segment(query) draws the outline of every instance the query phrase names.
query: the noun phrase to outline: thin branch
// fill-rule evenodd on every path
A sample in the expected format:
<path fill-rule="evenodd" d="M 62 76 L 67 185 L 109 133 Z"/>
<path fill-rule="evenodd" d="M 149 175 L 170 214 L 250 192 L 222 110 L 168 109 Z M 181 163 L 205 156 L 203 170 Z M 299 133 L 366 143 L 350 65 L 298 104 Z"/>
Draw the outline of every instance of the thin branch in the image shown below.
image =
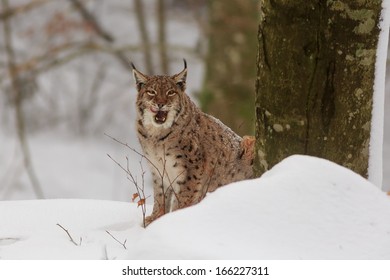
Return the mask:
<path fill-rule="evenodd" d="M 90 24 L 98 35 L 106 41 L 110 43 L 114 42 L 114 39 L 112 35 L 103 28 L 97 20 L 95 16 L 87 10 L 87 8 L 78 0 L 70 0 L 75 7 L 79 12 L 84 19 L 86 21 Z"/>
<path fill-rule="evenodd" d="M 105 133 L 104 134 L 104 135 L 110 138 L 116 142 L 126 147 L 131 150 L 138 155 L 142 157 L 140 158 L 145 158 L 149 163 L 158 173 L 161 178 L 163 175 L 156 165 L 147 157 L 143 154 L 139 152 L 135 149 L 131 147 L 126 143 L 122 142 L 119 140 Z"/>
<path fill-rule="evenodd" d="M 144 173 L 142 168 L 141 166 L 142 174 L 142 185 L 141 187 L 139 186 L 136 178 L 134 177 L 129 168 L 129 160 L 126 156 L 127 164 L 127 169 L 122 166 L 119 162 L 114 159 L 108 154 L 106 155 L 115 163 L 128 175 L 127 179 L 132 182 L 136 189 L 137 194 L 140 200 L 139 202 L 139 206 L 141 206 L 143 217 L 143 224 L 145 228 L 146 208 L 145 200 L 149 197 L 145 197 L 144 186 Z"/>
<path fill-rule="evenodd" d="M 161 185 L 163 196 L 163 205 L 159 206 L 164 208 L 164 213 L 166 213 L 165 210 L 166 203 L 165 198 L 168 191 L 172 191 L 176 198 L 179 204 L 180 201 L 178 195 L 172 186 L 185 171 L 180 172 L 173 180 L 170 179 L 168 174 L 166 170 L 165 145 L 163 151 L 163 157 L 159 159 L 162 161 L 163 168 L 162 172 L 150 159 L 127 144 L 107 134 L 104 135 L 131 150 L 140 156 L 142 160 L 144 157 L 156 171 L 161 179 Z M 117 164 L 122 170 L 128 174 L 130 178 L 128 178 L 135 186 L 139 197 L 145 199 L 144 189 L 139 187 L 138 182 L 129 169 L 129 160 L 126 156 L 127 162 L 127 169 L 118 162 L 112 158 L 108 153 L 107 156 Z M 143 214 L 144 218 L 144 228 L 145 226 L 145 217 L 146 209 L 142 203 Z M 169 184 L 164 191 L 164 179 L 167 178 Z M 141 166 L 143 180 L 144 172 Z M 143 183 L 144 185 L 144 180 Z"/>
<path fill-rule="evenodd" d="M 79 12 L 82 17 L 93 26 L 95 30 L 97 35 L 109 44 L 113 44 L 115 40 L 111 33 L 110 33 L 102 27 L 102 26 L 93 14 L 89 12 L 87 8 L 78 0 L 70 0 Z M 126 55 L 124 51 L 118 51 L 114 53 L 115 57 L 121 62 L 124 67 L 130 70 L 132 70 L 132 68 L 129 60 L 128 60 Z"/>
<path fill-rule="evenodd" d="M 11 8 L 7 7 L 8 8 L 3 8 L 3 10 L 4 11 L 0 12 L 0 21 L 5 20 L 16 15 L 23 13 L 25 13 L 35 8 L 39 7 L 44 4 L 51 1 L 52 0 L 34 0 L 26 4 Z"/>
<path fill-rule="evenodd" d="M 127 240 L 127 239 L 123 242 L 121 242 L 116 238 L 107 230 L 104 231 L 109 235 L 117 242 L 123 246 L 125 250 L 126 249 L 127 250 L 126 244 Z"/>
<path fill-rule="evenodd" d="M 21 64 L 17 65 L 16 70 L 17 72 L 28 71 L 34 71 L 35 73 L 44 72 L 53 67 L 62 65 L 69 62 L 74 59 L 78 58 L 80 56 L 88 54 L 94 52 L 102 52 L 110 54 L 116 56 L 116 54 L 128 51 L 140 51 L 139 47 L 131 45 L 127 46 L 120 47 L 116 47 L 104 46 L 92 41 L 83 43 L 77 42 L 68 43 L 52 48 L 43 54 L 33 57 Z"/>
<path fill-rule="evenodd" d="M 177 181 L 177 180 L 181 175 L 185 173 L 186 170 L 184 170 L 178 174 L 174 179 L 172 182 L 169 179 L 170 184 L 167 189 L 171 188 L 173 193 L 174 193 L 175 196 L 179 203 L 179 199 L 178 196 L 173 187 L 174 186 L 172 186 L 175 181 Z"/>
<path fill-rule="evenodd" d="M 28 71 L 33 71 L 35 75 L 48 71 L 55 67 L 59 67 L 72 61 L 82 56 L 95 52 L 100 52 L 115 56 L 129 52 L 138 52 L 142 50 L 142 47 L 134 45 L 127 45 L 116 47 L 108 45 L 104 45 L 89 41 L 84 43 L 78 42 L 68 43 L 52 48 L 43 54 L 35 56 L 22 63 L 15 65 L 15 71 L 17 74 Z M 170 45 L 170 50 L 180 52 L 185 52 L 191 55 L 196 55 L 192 48 L 185 47 L 174 45 Z M 8 75 L 0 76 L 0 82 L 6 79 Z M 122 61 L 128 63 L 128 61 L 125 57 Z M 128 68 L 127 63 L 125 68 Z M 153 46 L 157 48 L 157 45 Z"/>
<path fill-rule="evenodd" d="M 79 244 L 76 243 L 70 234 L 68 230 L 63 227 L 63 226 L 58 223 L 56 225 L 60 227 L 60 228 L 64 230 L 70 239 L 71 242 L 76 246 L 81 246 L 82 239 L 80 236 L 80 240 Z"/>
<path fill-rule="evenodd" d="M 161 174 L 161 172 L 157 166 L 147 157 L 146 156 L 135 149 L 129 146 L 128 144 L 121 141 L 105 133 L 103 134 L 108 137 L 118 143 L 124 146 L 134 152 L 142 158 L 146 159 L 151 166 L 156 170 L 160 178 L 163 179 L 165 175 L 165 160 L 163 163 L 163 170 Z M 171 182 L 168 177 L 168 179 L 170 184 L 168 187 L 168 188 L 173 186 L 172 185 L 178 178 L 183 172 L 176 176 L 175 179 Z M 120 166 L 122 170 L 123 170 L 127 173 L 126 169 L 123 167 L 109 155 L 107 154 L 112 160 Z M 164 154 L 165 156 L 165 151 Z"/>
<path fill-rule="evenodd" d="M 147 197 L 145 197 L 145 172 L 142 165 L 142 161 L 139 161 L 140 166 L 141 170 L 141 178 L 142 180 L 141 193 L 142 196 L 146 201 Z M 146 226 L 145 220 L 146 216 L 146 206 L 143 205 L 142 209 L 143 213 L 143 223 L 144 229 Z"/>

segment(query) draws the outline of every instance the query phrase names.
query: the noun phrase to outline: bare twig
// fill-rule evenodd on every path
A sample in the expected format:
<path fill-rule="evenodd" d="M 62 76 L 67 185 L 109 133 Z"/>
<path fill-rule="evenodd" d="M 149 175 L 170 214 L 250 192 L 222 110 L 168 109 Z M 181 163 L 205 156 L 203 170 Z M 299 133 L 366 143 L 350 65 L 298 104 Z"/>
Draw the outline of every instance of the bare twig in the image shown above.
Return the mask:
<path fill-rule="evenodd" d="M 81 56 L 95 52 L 100 52 L 107 53 L 114 56 L 118 53 L 123 53 L 129 51 L 138 51 L 140 47 L 133 45 L 128 45 L 120 47 L 114 47 L 100 44 L 91 40 L 86 42 L 70 42 L 53 47 L 48 50 L 43 54 L 38 55 L 32 57 L 26 61 L 15 66 L 15 73 L 19 74 L 23 72 L 30 71 L 34 71 L 35 74 L 41 73 L 53 68 L 53 67 L 60 66 L 69 62 Z M 0 77 L 0 81 L 4 79 L 3 77 Z"/>
<path fill-rule="evenodd" d="M 140 163 L 142 172 L 141 178 L 142 176 L 142 183 L 141 187 L 138 183 L 137 178 L 135 178 L 130 170 L 129 165 L 129 161 L 128 157 L 126 157 L 127 163 L 127 168 L 124 168 L 119 162 L 114 159 L 108 154 L 106 155 L 115 163 L 128 175 L 127 179 L 132 182 L 136 189 L 138 199 L 139 197 L 138 206 L 141 206 L 143 217 L 143 225 L 145 228 L 146 210 L 146 206 L 145 202 L 148 197 L 145 196 L 144 185 L 144 173 L 143 169 L 141 161 Z"/>
<path fill-rule="evenodd" d="M 159 159 L 162 161 L 163 170 L 159 170 L 159 169 L 150 159 L 127 144 L 107 134 L 104 135 L 134 152 L 138 155 L 141 156 L 141 160 L 146 159 L 151 166 L 155 169 L 159 176 L 161 180 L 161 185 L 163 196 L 163 201 L 161 207 L 163 208 L 165 214 L 166 200 L 166 195 L 171 191 L 176 198 L 179 204 L 180 201 L 178 196 L 173 186 L 173 185 L 178 179 L 185 171 L 180 172 L 172 181 L 171 179 L 166 171 L 165 145 L 163 148 L 163 157 Z M 133 184 L 136 188 L 138 196 L 140 199 L 145 201 L 148 197 L 145 197 L 144 188 L 144 175 L 145 173 L 142 166 L 142 163 L 140 162 L 142 174 L 142 186 L 140 187 L 136 179 L 131 172 L 129 168 L 129 160 L 126 156 L 127 164 L 127 168 L 123 167 L 120 163 L 107 154 L 108 157 L 112 160 L 129 176 L 128 178 Z M 143 215 L 144 228 L 145 227 L 145 223 L 146 207 L 144 203 L 141 203 Z M 164 179 L 168 180 L 169 185 L 164 190 Z"/>
<path fill-rule="evenodd" d="M 107 234 L 111 236 L 114 240 L 123 246 L 123 248 L 127 250 L 127 249 L 126 245 L 127 239 L 123 242 L 121 242 L 116 238 L 107 230 L 105 230 Z"/>
<path fill-rule="evenodd" d="M 138 155 L 142 158 L 143 158 L 148 161 L 148 162 L 158 173 L 160 177 L 163 177 L 163 175 L 159 169 L 150 159 L 140 152 L 135 149 L 131 147 L 126 143 L 122 142 L 119 140 L 105 133 L 104 135 L 110 138 L 116 142 L 126 147 Z"/>
<path fill-rule="evenodd" d="M 68 230 L 63 227 L 63 226 L 58 223 L 56 225 L 60 227 L 60 228 L 64 230 L 70 239 L 71 242 L 76 246 L 81 246 L 82 240 L 81 236 L 80 239 L 80 240 L 79 244 L 76 243 L 70 234 Z"/>
<path fill-rule="evenodd" d="M 107 245 L 104 245 L 103 248 L 103 254 L 102 259 L 105 260 L 109 260 L 108 255 L 107 249 Z"/>
<path fill-rule="evenodd" d="M 11 8 L 7 7 L 8 8 L 3 8 L 3 10 L 4 11 L 0 12 L 0 21 L 5 20 L 13 16 L 18 15 L 18 14 L 27 12 L 46 3 L 50 1 L 51 0 L 33 0 L 29 2 L 28 3 Z"/>
<path fill-rule="evenodd" d="M 107 245 L 104 245 L 103 250 L 103 258 L 101 259 L 105 260 L 108 260 L 109 258 L 108 259 Z"/>
<path fill-rule="evenodd" d="M 70 0 L 79 12 L 80 14 L 84 19 L 85 20 L 91 24 L 96 32 L 96 34 L 106 42 L 110 44 L 114 43 L 115 40 L 113 35 L 102 27 L 102 26 L 94 15 L 88 11 L 88 9 L 84 6 L 82 2 L 78 0 Z M 132 68 L 130 64 L 130 62 L 123 51 L 119 50 L 114 53 L 115 57 L 121 62 L 124 67 L 130 70 L 132 70 Z"/>
<path fill-rule="evenodd" d="M 142 161 L 139 161 L 140 166 L 141 170 L 141 176 L 142 184 L 140 190 L 141 194 L 139 192 L 139 190 L 137 190 L 138 194 L 140 195 L 142 195 L 142 197 L 146 200 L 148 197 L 145 196 L 145 173 L 146 173 L 143 168 Z M 145 219 L 146 217 L 146 205 L 142 205 L 143 219 L 143 226 L 146 227 Z"/>
<path fill-rule="evenodd" d="M 79 0 L 70 0 L 75 7 L 80 13 L 84 19 L 86 21 L 92 26 L 96 33 L 106 41 L 111 43 L 115 41 L 113 37 L 110 33 L 103 29 L 103 28 L 94 16 L 87 9 Z"/>

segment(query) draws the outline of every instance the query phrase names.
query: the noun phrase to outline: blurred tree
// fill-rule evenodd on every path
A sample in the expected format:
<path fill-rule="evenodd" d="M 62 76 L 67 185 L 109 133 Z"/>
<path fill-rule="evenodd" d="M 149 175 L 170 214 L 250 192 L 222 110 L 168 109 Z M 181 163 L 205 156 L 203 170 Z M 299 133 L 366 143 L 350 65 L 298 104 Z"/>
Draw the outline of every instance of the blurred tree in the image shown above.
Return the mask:
<path fill-rule="evenodd" d="M 221 120 L 239 134 L 253 134 L 254 128 L 254 110 L 253 106 L 254 94 L 254 82 L 256 75 L 255 61 L 256 55 L 256 33 L 258 22 L 258 1 L 254 0 L 233 0 L 229 1 L 217 0 L 211 0 L 209 6 L 209 16 L 210 20 L 209 33 L 209 49 L 208 56 L 206 60 L 206 70 L 204 87 L 199 96 L 201 105 L 204 111 L 210 113 Z"/>
<path fill-rule="evenodd" d="M 144 59 L 145 63 L 146 71 L 149 74 L 153 74 L 154 72 L 153 70 L 151 46 L 148 30 L 147 32 L 146 18 L 144 10 L 143 2 L 140 0 L 136 0 L 134 1 L 135 9 L 135 14 L 137 19 L 139 31 L 141 36 L 141 42 L 143 50 Z"/>
<path fill-rule="evenodd" d="M 169 61 L 167 53 L 166 31 L 166 8 L 164 4 L 164 0 L 157 0 L 157 12 L 158 16 L 157 20 L 158 34 L 158 48 L 162 73 L 165 74 L 169 74 L 169 65 L 168 61 Z"/>
<path fill-rule="evenodd" d="M 26 135 L 25 118 L 22 106 L 22 103 L 24 95 L 24 90 L 25 86 L 23 81 L 19 75 L 16 66 L 16 59 L 14 47 L 12 39 L 12 30 L 10 22 L 10 17 L 3 17 L 3 31 L 4 45 L 7 62 L 8 73 L 11 85 L 11 97 L 15 110 L 16 129 L 21 151 L 23 155 L 23 161 L 24 167 L 29 178 L 34 192 L 38 199 L 43 199 L 44 195 L 32 162 L 31 155 Z M 2 8 L 5 13 L 10 10 L 8 0 L 2 0 Z"/>
<path fill-rule="evenodd" d="M 367 178 L 368 166 L 373 90 L 376 53 L 379 30 L 378 26 L 382 0 L 364 1 L 332 0 L 304 0 L 296 1 L 274 0 L 261 0 L 261 16 L 258 34 L 258 70 L 256 86 L 256 168 L 258 176 L 286 157 L 293 154 L 305 154 L 325 158 L 345 166 Z"/>

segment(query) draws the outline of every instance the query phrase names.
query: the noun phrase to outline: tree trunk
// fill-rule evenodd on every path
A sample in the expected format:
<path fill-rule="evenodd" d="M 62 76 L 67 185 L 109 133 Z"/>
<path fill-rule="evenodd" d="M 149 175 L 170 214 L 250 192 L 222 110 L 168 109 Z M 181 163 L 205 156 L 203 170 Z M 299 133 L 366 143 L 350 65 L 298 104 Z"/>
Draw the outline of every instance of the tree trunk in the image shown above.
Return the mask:
<path fill-rule="evenodd" d="M 347 167 L 367 178 L 375 62 L 379 31 L 378 25 L 381 11 L 381 0 L 363 1 L 335 0 L 261 0 L 261 16 L 258 34 L 258 72 L 256 84 L 256 147 L 255 174 L 260 175 L 287 156 L 294 154 L 305 154 L 325 158 Z"/>
<path fill-rule="evenodd" d="M 200 95 L 200 102 L 203 110 L 217 117 L 236 132 L 240 134 L 253 134 L 254 128 L 254 110 L 253 106 L 254 94 L 254 82 L 256 75 L 256 71 L 254 62 L 256 57 L 256 32 L 258 21 L 258 4 L 256 0 L 233 0 L 229 1 L 219 0 L 211 0 L 209 9 L 210 13 L 209 48 L 208 57 L 206 61 L 206 74 L 204 87 Z"/>
<path fill-rule="evenodd" d="M 4 18 L 3 23 L 4 46 L 7 59 L 8 72 L 11 82 L 12 97 L 15 109 L 15 117 L 17 134 L 23 158 L 23 163 L 35 194 L 38 199 L 44 199 L 44 195 L 37 176 L 31 159 L 31 155 L 26 136 L 25 119 L 22 107 L 23 103 L 23 87 L 16 68 L 16 58 L 14 48 L 12 42 L 12 32 L 10 18 Z M 9 11 L 9 5 L 8 0 L 2 0 L 2 7 L 4 11 Z"/>
<path fill-rule="evenodd" d="M 138 25 L 141 38 L 142 45 L 144 57 L 146 71 L 149 75 L 154 74 L 152 61 L 151 46 L 149 37 L 147 29 L 146 18 L 145 16 L 143 2 L 140 0 L 135 0 L 134 4 L 135 9 L 135 13 L 137 18 Z"/>
<path fill-rule="evenodd" d="M 157 0 L 157 9 L 158 35 L 158 50 L 160 59 L 161 69 L 163 74 L 168 75 L 169 73 L 169 61 L 167 52 L 166 31 L 166 8 L 164 4 L 164 0 Z"/>

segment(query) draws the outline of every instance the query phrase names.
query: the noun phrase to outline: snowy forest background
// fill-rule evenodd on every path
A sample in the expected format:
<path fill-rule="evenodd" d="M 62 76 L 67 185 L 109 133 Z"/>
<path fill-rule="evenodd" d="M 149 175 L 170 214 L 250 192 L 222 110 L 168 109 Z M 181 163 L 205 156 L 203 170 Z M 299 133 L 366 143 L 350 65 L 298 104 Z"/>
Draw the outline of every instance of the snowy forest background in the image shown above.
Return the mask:
<path fill-rule="evenodd" d="M 18 126 L 15 116 L 13 86 L 7 68 L 8 56 L 4 38 L 6 32 L 10 33 L 17 74 L 17 82 L 21 87 L 21 107 L 24 115 L 26 140 L 37 185 L 42 189 L 44 198 L 80 198 L 129 201 L 135 190 L 122 171 L 106 154 L 123 163 L 129 158 L 130 170 L 140 179 L 143 171 L 139 156 L 112 140 L 108 135 L 116 138 L 139 150 L 134 127 L 136 93 L 130 69 L 130 60 L 142 71 L 149 74 L 174 73 L 182 69 L 182 58 L 186 58 L 189 66 L 188 92 L 198 104 L 200 93 L 203 89 L 208 60 L 208 37 L 211 33 L 208 24 L 210 16 L 207 1 L 184 0 L 148 0 L 118 1 L 91 0 L 83 1 L 14 0 L 2 1 L 0 7 L 0 139 L 0 200 L 36 199 L 36 192 L 25 168 L 23 153 L 19 145 Z M 386 96 L 385 111 L 383 189 L 390 190 L 390 78 L 388 73 L 386 81 Z M 253 66 L 256 60 L 256 44 L 253 48 Z M 250 86 L 254 89 L 255 71 L 253 71 L 253 81 Z M 147 183 L 147 196 L 152 193 Z M 6 1 L 11 10 L 5 11 Z M 8 21 L 9 31 L 3 26 Z M 146 171 L 146 182 L 149 182 L 149 175 Z M 256 25 L 253 29 L 256 38 Z M 225 79 L 231 78 L 228 74 Z"/>

